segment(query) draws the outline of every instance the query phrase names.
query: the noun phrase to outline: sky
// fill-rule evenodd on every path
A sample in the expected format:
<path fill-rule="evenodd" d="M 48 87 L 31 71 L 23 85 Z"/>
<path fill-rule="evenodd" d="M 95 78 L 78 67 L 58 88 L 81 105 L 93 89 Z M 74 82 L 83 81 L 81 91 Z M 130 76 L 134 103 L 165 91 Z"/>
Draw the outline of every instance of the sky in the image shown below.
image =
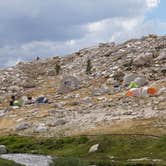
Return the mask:
<path fill-rule="evenodd" d="M 160 35 L 165 35 L 166 23 L 166 16 L 164 12 L 166 5 L 166 0 L 7 0 L 3 1 L 1 0 L 0 3 L 0 68 L 11 66 L 21 61 L 30 61 L 38 56 L 44 58 L 54 56 L 60 56 L 69 54 L 83 48 L 93 46 L 103 42 L 115 42 L 117 43 L 125 41 L 132 38 L 139 38 L 145 35 L 154 33 Z"/>

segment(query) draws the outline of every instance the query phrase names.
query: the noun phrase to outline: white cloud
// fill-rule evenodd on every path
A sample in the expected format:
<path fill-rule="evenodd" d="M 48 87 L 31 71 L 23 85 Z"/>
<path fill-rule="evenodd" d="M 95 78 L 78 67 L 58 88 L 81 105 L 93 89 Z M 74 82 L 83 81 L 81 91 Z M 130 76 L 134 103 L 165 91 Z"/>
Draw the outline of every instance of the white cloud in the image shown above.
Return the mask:
<path fill-rule="evenodd" d="M 53 56 L 58 55 L 63 55 L 71 53 L 85 47 L 90 47 L 88 46 L 96 45 L 100 42 L 113 42 L 111 41 L 119 42 L 132 38 L 137 38 L 150 33 L 157 33 L 159 29 L 160 30 L 166 28 L 166 23 L 162 22 L 157 22 L 152 20 L 146 21 L 145 22 L 144 17 L 132 18 L 124 18 L 120 17 L 122 18 L 116 18 L 103 20 L 100 22 L 89 24 L 84 27 L 86 27 L 88 32 L 87 33 L 83 38 L 70 40 L 62 42 L 46 41 L 36 41 L 24 44 L 21 45 L 13 48 L 7 47 L 3 48 L 3 53 L 7 55 L 13 57 L 6 62 L 6 66 L 17 62 L 21 60 L 29 60 L 34 58 L 38 56 L 43 57 Z M 0 54 L 2 53 L 1 49 Z M 12 60 L 15 59 L 17 60 Z"/>
<path fill-rule="evenodd" d="M 16 59 L 9 59 L 4 65 L 4 67 L 13 66 L 22 61 L 22 59 L 18 59 L 20 58 Z"/>
<path fill-rule="evenodd" d="M 56 1 L 50 0 L 46 1 L 36 0 L 12 0 L 7 0 L 0 4 L 0 21 L 5 19 L 5 25 L 8 24 L 6 29 L 3 23 L 0 32 L 2 42 L 9 40 L 11 41 L 16 38 L 13 45 L 6 43 L 0 49 L 0 56 L 1 66 L 7 65 L 7 66 L 22 60 L 29 60 L 38 56 L 43 57 L 68 54 L 74 51 L 78 51 L 79 49 L 93 45 L 95 45 L 100 42 L 107 42 L 112 41 L 119 42 L 151 33 L 156 33 L 164 31 L 166 27 L 166 23 L 152 20 L 146 20 L 145 15 L 151 10 L 159 5 L 160 1 L 158 0 L 125 0 L 120 1 L 110 0 L 87 0 L 82 1 L 74 0 L 67 0 Z M 8 11 L 9 17 L 3 15 Z M 22 19 L 21 26 L 20 23 L 20 14 Z M 22 41 L 20 43 L 16 40 Z"/>
<path fill-rule="evenodd" d="M 160 0 L 146 0 L 147 6 L 149 9 L 153 8 L 158 6 L 160 2 Z"/>

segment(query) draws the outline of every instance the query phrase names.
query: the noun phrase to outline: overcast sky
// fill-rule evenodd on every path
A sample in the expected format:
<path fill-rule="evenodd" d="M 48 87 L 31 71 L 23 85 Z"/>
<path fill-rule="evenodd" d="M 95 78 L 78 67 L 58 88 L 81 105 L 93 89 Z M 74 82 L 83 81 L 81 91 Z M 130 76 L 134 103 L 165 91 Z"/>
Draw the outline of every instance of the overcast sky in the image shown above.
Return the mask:
<path fill-rule="evenodd" d="M 82 48 L 91 46 L 101 42 L 109 42 L 113 41 L 117 42 L 121 42 L 128 39 L 138 37 L 152 33 L 165 35 L 166 23 L 166 17 L 165 13 L 166 0 L 90 0 L 5 0 L 1 0 L 0 5 L 0 67 L 10 66 L 20 61 L 25 61 L 30 60 L 38 56 L 45 58 L 44 57 L 69 54 Z"/>

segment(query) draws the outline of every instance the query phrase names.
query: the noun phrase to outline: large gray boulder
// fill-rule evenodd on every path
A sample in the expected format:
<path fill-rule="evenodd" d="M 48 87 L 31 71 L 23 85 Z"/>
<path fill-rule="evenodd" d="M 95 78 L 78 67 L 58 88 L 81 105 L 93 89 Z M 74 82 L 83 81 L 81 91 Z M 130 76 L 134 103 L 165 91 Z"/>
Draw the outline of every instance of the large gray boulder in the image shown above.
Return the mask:
<path fill-rule="evenodd" d="M 139 55 L 133 60 L 133 64 L 137 66 L 141 66 L 149 64 L 152 60 L 153 58 L 153 54 L 151 53 L 144 53 L 146 54 L 143 53 Z"/>
<path fill-rule="evenodd" d="M 23 89 L 21 87 L 14 85 L 12 86 L 11 86 L 7 89 L 10 91 L 14 93 L 17 92 L 19 92 Z"/>
<path fill-rule="evenodd" d="M 66 77 L 65 77 L 61 80 L 60 87 L 58 91 L 58 93 L 63 94 L 63 93 L 67 93 L 80 88 L 80 81 L 78 80 L 79 79 L 73 76 L 68 76 Z"/>
<path fill-rule="evenodd" d="M 148 82 L 145 77 L 138 77 L 132 82 L 138 83 L 136 84 L 140 87 L 145 86 Z"/>
<path fill-rule="evenodd" d="M 163 50 L 155 60 L 159 61 L 166 60 L 166 50 Z"/>
<path fill-rule="evenodd" d="M 5 145 L 0 145 L 0 154 L 6 154 L 7 153 L 7 149 Z"/>
<path fill-rule="evenodd" d="M 145 76 L 137 74 L 138 73 L 129 73 L 131 74 L 126 74 L 123 79 L 123 86 L 129 85 L 130 82 L 133 82 L 138 83 L 136 84 L 140 87 L 145 86 L 148 82 Z"/>
<path fill-rule="evenodd" d="M 50 156 L 37 155 L 27 154 L 20 154 L 14 153 L 16 154 L 5 154 L 1 155 L 1 158 L 14 161 L 14 162 L 25 165 L 26 166 L 49 166 L 52 161 L 53 158 Z"/>
<path fill-rule="evenodd" d="M 24 88 L 28 88 L 26 89 L 31 88 L 37 87 L 36 86 L 36 84 L 34 80 L 30 78 L 27 79 L 22 81 L 22 83 L 20 83 L 20 87 L 21 86 Z"/>
<path fill-rule="evenodd" d="M 140 76 L 136 73 L 129 73 L 131 74 L 126 74 L 123 79 L 123 86 L 125 86 L 129 84 L 129 83 L 133 81 L 138 77 Z"/>

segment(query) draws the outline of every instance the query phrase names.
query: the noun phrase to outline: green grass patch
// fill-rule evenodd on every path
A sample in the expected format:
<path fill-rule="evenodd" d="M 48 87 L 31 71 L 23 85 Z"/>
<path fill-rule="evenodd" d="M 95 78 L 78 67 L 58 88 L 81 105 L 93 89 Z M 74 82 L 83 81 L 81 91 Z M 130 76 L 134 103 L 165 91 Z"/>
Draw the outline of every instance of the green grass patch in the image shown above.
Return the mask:
<path fill-rule="evenodd" d="M 68 157 L 70 158 L 64 158 L 60 157 L 60 158 L 54 160 L 52 164 L 49 165 L 52 166 L 90 166 L 87 164 L 89 163 L 78 158 Z"/>
<path fill-rule="evenodd" d="M 91 163 L 103 162 L 105 165 L 114 164 L 112 161 L 117 162 L 127 163 L 127 160 L 131 159 L 135 159 L 146 158 L 150 161 L 142 161 L 138 164 L 166 164 L 166 137 L 160 138 L 156 138 L 144 136 L 115 135 L 101 135 L 99 136 L 88 136 L 72 137 L 58 138 L 60 139 L 54 138 L 43 139 L 41 138 L 21 137 L 16 136 L 0 137 L 0 144 L 6 145 L 9 153 L 21 153 L 42 154 L 49 155 L 67 158 L 71 159 L 71 157 L 84 159 L 84 161 L 93 162 Z M 89 148 L 93 145 L 99 143 L 99 150 L 94 153 L 88 153 Z M 158 159 L 162 162 L 154 162 L 153 159 Z M 128 163 L 129 166 L 136 163 Z M 99 166 L 102 165 L 102 163 L 100 163 Z M 104 162 L 109 162 L 105 164 Z"/>
<path fill-rule="evenodd" d="M 0 166 L 22 166 L 24 165 L 17 164 L 13 162 L 8 160 L 0 159 Z"/>

